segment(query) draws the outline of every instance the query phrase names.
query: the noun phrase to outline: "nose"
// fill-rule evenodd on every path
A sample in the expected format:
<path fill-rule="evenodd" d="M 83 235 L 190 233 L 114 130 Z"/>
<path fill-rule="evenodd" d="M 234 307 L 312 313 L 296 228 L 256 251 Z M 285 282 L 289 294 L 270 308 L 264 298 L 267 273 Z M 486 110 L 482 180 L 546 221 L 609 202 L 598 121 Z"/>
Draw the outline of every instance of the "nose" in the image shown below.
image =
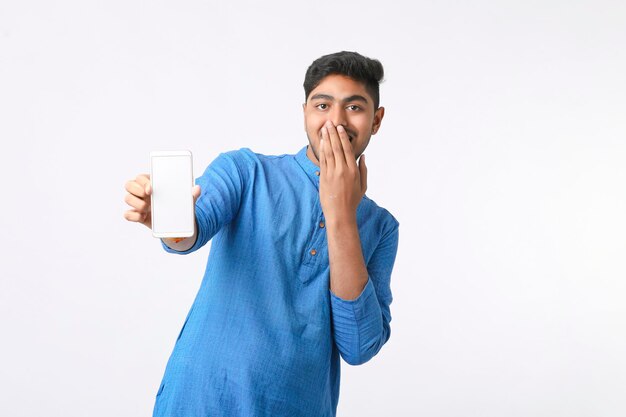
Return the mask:
<path fill-rule="evenodd" d="M 334 125 L 335 126 L 343 125 L 345 128 L 347 125 L 347 121 L 345 108 L 342 107 L 344 106 L 333 106 L 332 112 L 329 115 L 329 119 Z"/>

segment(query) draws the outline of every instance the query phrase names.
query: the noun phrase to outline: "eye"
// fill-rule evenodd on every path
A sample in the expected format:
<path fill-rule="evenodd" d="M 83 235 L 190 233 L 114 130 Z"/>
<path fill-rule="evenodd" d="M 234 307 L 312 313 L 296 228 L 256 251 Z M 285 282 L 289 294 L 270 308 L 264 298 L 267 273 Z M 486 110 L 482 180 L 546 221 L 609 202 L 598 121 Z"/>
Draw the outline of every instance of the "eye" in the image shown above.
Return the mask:
<path fill-rule="evenodd" d="M 353 111 L 360 111 L 361 109 L 361 107 L 357 105 L 350 105 L 346 108 L 348 108 L 348 110 Z"/>
<path fill-rule="evenodd" d="M 328 107 L 328 105 L 324 103 L 319 103 L 321 104 L 316 104 L 318 105 L 314 106 L 320 110 L 326 110 Z"/>

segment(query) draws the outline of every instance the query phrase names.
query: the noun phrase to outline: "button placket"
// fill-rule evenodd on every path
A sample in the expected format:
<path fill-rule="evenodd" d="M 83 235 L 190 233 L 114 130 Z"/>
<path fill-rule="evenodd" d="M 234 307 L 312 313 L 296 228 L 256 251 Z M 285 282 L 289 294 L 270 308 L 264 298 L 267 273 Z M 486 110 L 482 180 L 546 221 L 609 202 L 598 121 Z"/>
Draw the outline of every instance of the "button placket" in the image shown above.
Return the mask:
<path fill-rule="evenodd" d="M 311 281 L 323 278 L 325 275 L 321 273 L 328 267 L 327 239 L 326 232 L 326 227 L 324 215 L 318 194 L 314 200 L 309 225 L 310 239 L 303 251 L 301 261 L 302 271 L 298 276 L 302 284 L 308 285 Z M 316 170 L 318 177 L 311 177 L 311 171 L 309 171 L 309 177 L 318 188 L 319 180 L 319 171 Z"/>
<path fill-rule="evenodd" d="M 313 218 L 313 233 L 303 260 L 303 264 L 312 266 L 322 264 L 326 256 L 325 250 L 326 244 L 326 240 L 325 221 L 321 207 L 318 207 L 318 214 L 314 220 Z"/>

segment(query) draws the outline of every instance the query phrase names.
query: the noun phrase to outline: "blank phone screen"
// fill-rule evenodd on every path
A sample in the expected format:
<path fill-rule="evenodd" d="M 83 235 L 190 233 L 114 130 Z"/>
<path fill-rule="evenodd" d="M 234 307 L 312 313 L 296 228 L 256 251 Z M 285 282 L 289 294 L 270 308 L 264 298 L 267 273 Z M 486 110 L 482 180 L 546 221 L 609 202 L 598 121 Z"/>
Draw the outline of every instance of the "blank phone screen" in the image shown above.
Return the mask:
<path fill-rule="evenodd" d="M 193 174 L 191 152 L 173 152 L 169 155 L 164 152 L 152 153 L 151 158 L 152 208 L 152 229 L 154 237 L 187 237 L 192 236 L 194 231 L 193 198 L 191 192 L 193 184 Z"/>

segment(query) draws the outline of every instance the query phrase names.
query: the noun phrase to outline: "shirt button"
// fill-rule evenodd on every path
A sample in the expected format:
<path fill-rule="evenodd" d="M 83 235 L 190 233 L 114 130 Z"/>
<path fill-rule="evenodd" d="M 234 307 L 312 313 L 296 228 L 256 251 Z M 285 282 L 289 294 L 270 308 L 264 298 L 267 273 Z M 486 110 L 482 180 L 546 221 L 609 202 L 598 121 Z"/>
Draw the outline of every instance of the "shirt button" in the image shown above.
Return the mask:
<path fill-rule="evenodd" d="M 315 171 L 315 175 L 318 176 L 320 175 L 320 171 Z"/>
<path fill-rule="evenodd" d="M 311 255 L 314 256 L 316 255 L 317 251 L 314 249 L 313 248 L 310 252 Z"/>
<path fill-rule="evenodd" d="M 326 227 L 325 226 L 325 224 L 323 221 L 319 223 L 319 227 L 322 228 Z"/>

